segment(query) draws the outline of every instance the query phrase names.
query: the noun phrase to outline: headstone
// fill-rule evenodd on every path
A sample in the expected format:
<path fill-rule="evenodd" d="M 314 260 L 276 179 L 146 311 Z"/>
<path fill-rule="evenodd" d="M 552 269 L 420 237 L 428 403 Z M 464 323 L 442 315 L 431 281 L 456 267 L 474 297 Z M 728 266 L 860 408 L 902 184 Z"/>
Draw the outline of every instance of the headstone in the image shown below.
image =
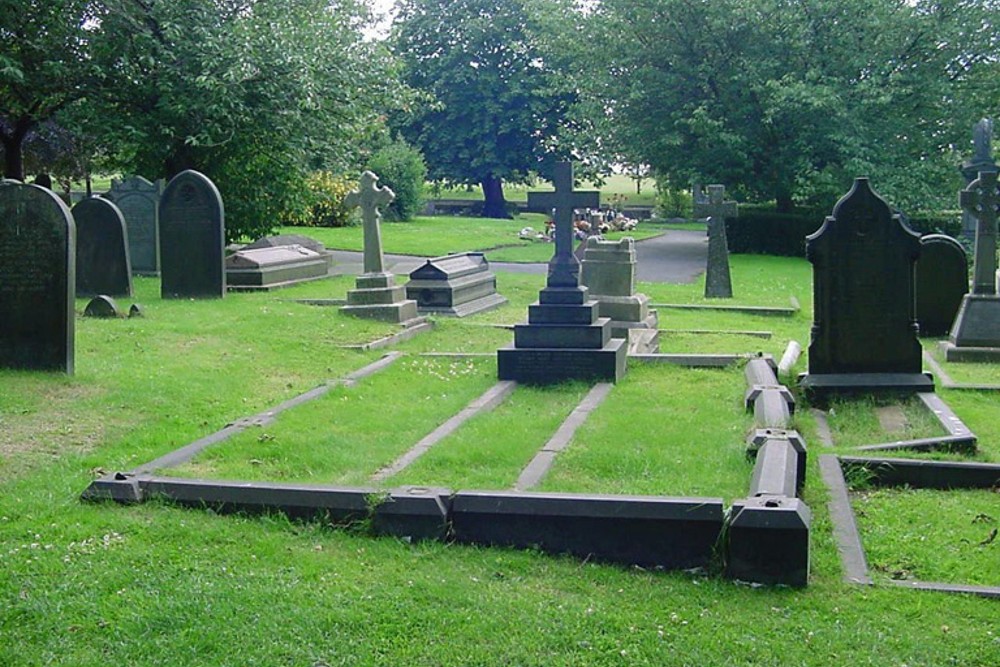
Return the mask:
<path fill-rule="evenodd" d="M 161 198 L 159 213 L 160 224 L 161 294 L 163 298 L 222 298 L 225 293 L 224 249 L 225 243 L 224 210 L 221 196 L 212 181 L 199 172 L 188 170 L 176 175 L 166 187 Z"/>
<path fill-rule="evenodd" d="M 491 270 L 483 253 L 469 252 L 430 259 L 422 266 L 410 273 L 410 280 L 406 285 L 407 298 L 416 300 L 419 312 L 462 317 L 498 307 L 508 301 L 496 292 L 496 276 Z"/>
<path fill-rule="evenodd" d="M 1000 300 L 998 296 L 995 277 L 997 269 L 997 217 L 1000 210 L 1000 190 L 997 171 L 983 171 L 960 195 L 960 203 L 963 209 L 977 219 L 976 242 L 973 269 L 972 292 L 965 295 L 949 336 L 949 341 L 942 345 L 948 361 L 1000 361 Z"/>
<path fill-rule="evenodd" d="M 972 141 L 974 149 L 973 156 L 961 164 L 960 169 L 967 186 L 977 179 L 980 172 L 997 171 L 998 166 L 992 155 L 991 145 L 993 128 L 993 121 L 988 118 L 983 118 L 974 125 L 972 132 Z M 969 241 L 974 241 L 976 237 L 976 217 L 963 208 L 962 219 L 962 236 Z"/>
<path fill-rule="evenodd" d="M 58 197 L 43 187 L 0 180 L 0 367 L 36 370 L 57 370 L 72 374 L 74 367 L 75 226 L 70 210 Z"/>
<path fill-rule="evenodd" d="M 122 212 L 128 232 L 130 258 L 133 272 L 137 274 L 154 276 L 159 275 L 160 265 L 160 247 L 159 204 L 163 189 L 163 180 L 158 180 L 154 183 L 140 176 L 133 176 L 123 180 L 113 180 L 107 198 L 114 202 Z"/>
<path fill-rule="evenodd" d="M 529 307 L 528 323 L 516 325 L 514 344 L 498 350 L 498 379 L 539 384 L 548 384 L 573 379 L 616 381 L 624 376 L 627 348 L 625 340 L 611 338 L 611 319 L 600 316 L 597 302 L 588 298 L 588 288 L 580 285 L 580 263 L 573 253 L 573 210 L 582 204 L 573 189 L 572 164 L 567 162 L 557 164 L 555 174 L 555 253 L 549 264 L 546 287 L 540 291 L 539 301 Z"/>
<path fill-rule="evenodd" d="M 738 216 L 738 207 L 735 201 L 725 201 L 725 190 L 724 185 L 708 185 L 708 194 L 704 202 L 695 204 L 695 216 L 708 218 L 708 234 L 709 244 L 706 269 L 705 298 L 732 298 L 733 294 L 732 288 L 726 232 L 726 218 L 734 218 Z"/>
<path fill-rule="evenodd" d="M 418 317 L 416 301 L 406 299 L 404 287 L 395 285 L 395 277 L 392 273 L 385 271 L 380 231 L 381 215 L 378 207 L 388 205 L 396 198 L 391 189 L 377 186 L 378 176 L 367 170 L 361 176 L 359 189 L 350 193 L 345 201 L 347 206 L 361 206 L 364 227 L 364 273 L 356 279 L 356 289 L 347 292 L 347 305 L 340 309 L 347 314 L 405 325 Z"/>
<path fill-rule="evenodd" d="M 242 250 L 251 250 L 284 246 L 296 245 L 313 251 L 321 255 L 327 263 L 328 267 L 332 267 L 333 261 L 333 255 L 324 244 L 308 236 L 297 234 L 280 234 L 261 238 L 243 247 Z"/>
<path fill-rule="evenodd" d="M 590 296 L 599 303 L 599 316 L 611 318 L 612 338 L 622 338 L 628 341 L 629 351 L 635 354 L 647 354 L 658 352 L 658 319 L 656 311 L 649 309 L 649 296 L 635 292 L 636 253 L 634 240 L 630 236 L 617 241 L 604 241 L 596 237 L 592 237 L 587 240 L 580 282 L 588 288 Z"/>
<path fill-rule="evenodd" d="M 807 237 L 807 257 L 813 265 L 814 317 L 809 354 L 809 370 L 801 381 L 808 394 L 818 397 L 835 392 L 894 392 L 933 391 L 933 380 L 921 372 L 922 354 L 915 317 L 914 265 L 920 254 L 919 236 L 904 225 L 884 200 L 871 189 L 867 178 L 858 178 L 817 231 Z"/>
<path fill-rule="evenodd" d="M 916 313 L 921 335 L 930 337 L 948 335 L 964 296 L 968 291 L 968 260 L 963 246 L 956 240 L 946 235 L 934 234 L 922 236 L 920 257 L 916 265 Z"/>
<path fill-rule="evenodd" d="M 325 257 L 313 250 L 297 245 L 288 245 L 253 249 L 244 248 L 228 256 L 225 261 L 227 288 L 231 291 L 264 291 L 329 277 L 329 266 Z"/>
<path fill-rule="evenodd" d="M 91 300 L 84 309 L 84 317 L 97 318 L 124 318 L 126 316 L 120 309 L 114 299 L 106 295 L 98 295 Z"/>
<path fill-rule="evenodd" d="M 103 198 L 91 197 L 76 204 L 72 210 L 77 230 L 76 271 L 76 296 L 81 297 L 90 297 L 101 294 L 112 296 L 132 296 L 133 290 L 128 237 L 125 222 L 121 212 L 115 204 Z"/>

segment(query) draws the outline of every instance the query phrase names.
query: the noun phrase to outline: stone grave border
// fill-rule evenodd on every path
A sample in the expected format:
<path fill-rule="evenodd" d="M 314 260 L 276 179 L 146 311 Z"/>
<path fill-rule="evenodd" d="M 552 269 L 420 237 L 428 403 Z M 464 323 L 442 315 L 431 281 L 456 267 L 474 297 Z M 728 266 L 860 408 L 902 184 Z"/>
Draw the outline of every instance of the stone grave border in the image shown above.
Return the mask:
<path fill-rule="evenodd" d="M 937 378 L 943 388 L 957 390 L 999 391 L 1000 391 L 1000 385 L 990 384 L 977 384 L 959 383 L 955 382 L 933 356 L 925 348 L 923 351 L 923 358 L 930 368 L 932 372 Z"/>
<path fill-rule="evenodd" d="M 845 477 L 848 472 L 865 471 L 870 483 L 877 486 L 902 486 L 948 490 L 994 488 L 1000 485 L 1000 464 L 969 462 L 839 455 L 830 453 L 819 456 L 820 474 L 830 493 L 828 504 L 834 538 L 844 570 L 844 581 L 851 584 L 873 585 L 860 532 L 858 528 Z M 919 393 L 918 397 L 949 433 L 945 436 L 859 446 L 851 449 L 858 452 L 872 452 L 906 449 L 925 451 L 938 449 L 975 452 L 977 438 L 940 397 L 932 393 Z M 1000 599 L 1000 586 L 983 586 L 911 580 L 890 580 L 890 584 L 899 588 L 969 594 Z M 822 440 L 827 447 L 834 446 L 822 411 L 814 411 Z"/>
<path fill-rule="evenodd" d="M 715 304 L 689 304 L 667 303 L 650 303 L 650 308 L 667 308 L 672 309 L 733 312 L 754 315 L 786 317 L 793 317 L 802 309 L 796 297 L 791 296 L 789 307 L 756 306 L 750 306 Z"/>
<path fill-rule="evenodd" d="M 181 506 L 214 509 L 221 512 L 281 512 L 292 518 L 320 518 L 333 523 L 366 525 L 374 534 L 413 539 L 440 539 L 480 545 L 532 548 L 619 564 L 672 569 L 705 568 L 722 552 L 727 576 L 754 582 L 805 586 L 808 575 L 808 507 L 795 497 L 804 480 L 804 446 L 798 436 L 767 430 L 760 442 L 758 429 L 751 437 L 747 455 L 756 457 L 749 498 L 735 503 L 727 518 L 723 498 L 614 495 L 528 492 L 523 490 L 479 491 L 422 487 L 374 488 L 176 478 L 155 475 L 160 470 L 187 462 L 201 452 L 250 427 L 270 424 L 278 414 L 324 395 L 335 385 L 350 385 L 385 368 L 404 355 L 395 351 L 339 380 L 326 383 L 263 412 L 233 422 L 223 429 L 131 470 L 99 477 L 82 494 L 81 499 L 138 503 L 161 496 Z M 538 454 L 541 460 L 529 462 L 515 486 L 540 480 L 560 449 L 552 443 L 565 442 L 610 389 L 597 385 Z M 389 468 L 402 468 L 475 413 L 495 407 L 514 386 L 500 382 L 412 448 Z M 746 368 L 766 366 L 773 380 L 773 358 L 738 355 L 639 355 L 635 360 L 695 367 L 722 368 L 752 357 Z M 752 402 L 766 401 L 770 411 L 777 392 L 786 416 L 790 413 L 788 388 L 768 385 L 760 388 Z M 748 382 L 760 376 L 747 370 Z M 795 549 L 788 546 L 788 538 L 794 538 Z"/>

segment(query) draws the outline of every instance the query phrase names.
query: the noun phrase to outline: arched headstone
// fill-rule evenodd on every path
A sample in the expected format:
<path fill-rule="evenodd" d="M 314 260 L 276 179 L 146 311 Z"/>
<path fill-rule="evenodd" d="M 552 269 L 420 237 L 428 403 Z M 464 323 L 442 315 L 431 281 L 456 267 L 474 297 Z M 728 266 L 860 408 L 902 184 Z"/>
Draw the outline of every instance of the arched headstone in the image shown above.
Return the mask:
<path fill-rule="evenodd" d="M 140 176 L 133 176 L 122 181 L 114 180 L 106 197 L 117 205 L 123 214 L 128 232 L 130 258 L 133 272 L 142 275 L 158 275 L 160 266 L 159 247 L 159 203 L 163 189 L 163 182 L 158 180 L 155 184 Z"/>
<path fill-rule="evenodd" d="M 224 211 L 221 196 L 212 181 L 199 172 L 188 170 L 176 175 L 166 187 L 160 201 L 161 277 L 161 294 L 163 298 L 222 298 L 225 294 L 224 248 L 225 244 Z"/>
<path fill-rule="evenodd" d="M 953 238 L 943 234 L 932 234 L 921 238 L 921 254 L 916 266 L 916 314 L 922 336 L 946 336 L 951 328 L 962 302 L 963 297 L 969 290 L 967 254 L 961 244 Z"/>
<path fill-rule="evenodd" d="M 81 297 L 90 297 L 101 294 L 112 296 L 131 296 L 133 290 L 128 237 L 124 219 L 121 212 L 115 204 L 103 198 L 92 197 L 81 201 L 73 207 L 72 212 L 77 228 L 76 271 L 76 294 Z"/>

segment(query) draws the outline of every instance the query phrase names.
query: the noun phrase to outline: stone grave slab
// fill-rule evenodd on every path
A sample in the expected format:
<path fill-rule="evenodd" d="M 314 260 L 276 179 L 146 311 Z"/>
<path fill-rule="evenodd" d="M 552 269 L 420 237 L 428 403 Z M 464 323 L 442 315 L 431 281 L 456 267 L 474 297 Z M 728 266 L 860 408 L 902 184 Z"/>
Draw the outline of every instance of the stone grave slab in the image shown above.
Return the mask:
<path fill-rule="evenodd" d="M 630 353 L 657 353 L 659 348 L 658 316 L 656 311 L 649 308 L 649 296 L 635 291 L 636 254 L 634 241 L 630 236 L 617 241 L 605 241 L 595 237 L 589 237 L 586 244 L 581 273 L 581 283 L 588 288 L 591 298 L 598 302 L 599 316 L 611 318 L 611 337 L 626 339 Z"/>
<path fill-rule="evenodd" d="M 546 286 L 540 293 L 538 302 L 530 307 L 528 323 L 516 325 L 514 344 L 498 350 L 498 379 L 539 384 L 555 383 L 572 379 L 582 379 L 614 382 L 625 375 L 627 347 L 624 339 L 611 339 L 611 319 L 599 316 L 598 303 L 588 297 L 588 288 L 580 285 L 580 263 L 573 253 L 573 210 L 581 201 L 573 190 L 572 163 L 557 163 L 554 179 L 556 189 L 555 224 L 555 253 L 549 264 Z"/>
<path fill-rule="evenodd" d="M 922 372 L 921 349 L 915 317 L 914 265 L 920 254 L 919 236 L 906 227 L 885 201 L 871 189 L 867 178 L 857 178 L 850 190 L 836 205 L 819 230 L 807 237 L 807 257 L 814 267 L 814 317 L 809 353 L 809 371 L 800 380 L 808 395 L 819 399 L 832 393 L 903 393 L 933 390 L 933 380 Z"/>
<path fill-rule="evenodd" d="M 961 244 L 947 235 L 933 234 L 921 237 L 921 253 L 916 265 L 916 313 L 921 336 L 943 336 L 949 333 L 963 299 L 969 288 L 967 255 Z"/>
<path fill-rule="evenodd" d="M 76 230 L 71 212 L 55 194 L 43 187 L 4 180 L 0 184 L 0 368 L 74 372 Z"/>
<path fill-rule="evenodd" d="M 140 176 L 132 176 L 123 180 L 113 179 L 110 190 L 106 195 L 121 211 L 124 218 L 128 234 L 130 260 L 133 272 L 140 275 L 159 275 L 160 259 L 159 203 L 165 185 L 161 179 L 154 183 Z"/>
<path fill-rule="evenodd" d="M 458 542 L 528 548 L 538 548 L 550 553 L 566 553 L 599 561 L 676 569 L 703 567 L 708 564 L 722 528 L 723 518 L 723 500 L 712 498 L 677 498 L 642 496 L 613 496 L 553 493 L 498 492 L 460 491 L 453 496 L 452 519 L 454 537 Z"/>
<path fill-rule="evenodd" d="M 328 277 L 329 273 L 328 259 L 314 250 L 297 245 L 290 245 L 252 249 L 244 248 L 226 257 L 225 263 L 227 288 L 231 291 L 265 291 Z"/>
<path fill-rule="evenodd" d="M 356 278 L 356 288 L 347 292 L 347 304 L 341 308 L 342 312 L 359 317 L 403 324 L 413 321 L 418 317 L 417 305 L 415 301 L 406 298 L 404 286 L 395 285 L 395 275 L 385 270 L 380 228 L 381 218 L 379 207 L 387 205 L 395 199 L 395 195 L 391 189 L 377 186 L 378 176 L 366 170 L 361 176 L 359 188 L 348 195 L 345 205 L 361 207 L 364 227 L 364 273 Z"/>
<path fill-rule="evenodd" d="M 91 197 L 76 204 L 72 210 L 77 229 L 76 272 L 76 296 L 81 297 L 92 297 L 96 295 L 129 296 L 133 294 L 132 276 L 127 229 L 122 213 L 114 203 L 103 198 Z"/>
<path fill-rule="evenodd" d="M 159 208 L 161 247 L 161 298 L 222 298 L 226 292 L 224 261 L 225 234 L 223 201 L 215 185 L 205 175 L 188 169 L 174 177 L 163 192 Z"/>
<path fill-rule="evenodd" d="M 280 234 L 271 236 L 263 237 L 243 247 L 242 250 L 252 250 L 294 245 L 309 249 L 319 254 L 327 261 L 328 267 L 332 268 L 333 262 L 333 254 L 328 250 L 324 244 L 308 236 L 297 234 Z"/>
<path fill-rule="evenodd" d="M 426 263 L 410 273 L 406 289 L 407 298 L 417 301 L 418 312 L 425 314 L 435 314 L 461 317 L 496 308 L 508 301 L 496 292 L 496 276 L 491 270 L 483 253 L 469 252 L 428 259 Z"/>

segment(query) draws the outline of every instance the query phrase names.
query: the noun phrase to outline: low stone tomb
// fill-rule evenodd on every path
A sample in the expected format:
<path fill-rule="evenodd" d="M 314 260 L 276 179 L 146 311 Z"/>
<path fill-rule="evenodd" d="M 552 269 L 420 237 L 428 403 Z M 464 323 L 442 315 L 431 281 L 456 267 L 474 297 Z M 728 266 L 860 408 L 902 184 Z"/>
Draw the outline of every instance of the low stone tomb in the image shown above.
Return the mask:
<path fill-rule="evenodd" d="M 227 289 L 231 291 L 265 291 L 328 277 L 329 273 L 328 259 L 316 251 L 297 245 L 288 245 L 253 249 L 244 248 L 228 256 L 225 261 Z"/>
<path fill-rule="evenodd" d="M 874 192 L 866 178 L 857 178 L 850 190 L 836 205 L 819 230 L 807 237 L 807 258 L 813 264 L 814 315 L 808 359 L 808 372 L 800 380 L 809 396 L 820 399 L 828 393 L 869 393 L 934 391 L 933 379 L 922 371 L 922 353 L 915 316 L 914 266 L 921 249 L 919 236 L 904 225 L 881 197 Z"/>
<path fill-rule="evenodd" d="M 617 241 L 604 241 L 596 237 L 591 237 L 587 240 L 581 272 L 581 283 L 588 288 L 591 298 L 598 302 L 599 316 L 611 318 L 612 337 L 627 339 L 630 351 L 634 353 L 656 353 L 659 348 L 658 315 L 656 311 L 649 308 L 649 296 L 635 291 L 636 254 L 634 240 L 628 237 Z"/>
<path fill-rule="evenodd" d="M 242 250 L 252 250 L 294 245 L 309 249 L 319 254 L 326 260 L 328 267 L 332 267 L 333 263 L 333 255 L 326 247 L 323 243 L 304 235 L 296 234 L 281 234 L 277 235 L 264 237 L 253 242 L 243 247 Z"/>
<path fill-rule="evenodd" d="M 461 317 L 496 308 L 508 301 L 496 292 L 496 276 L 491 270 L 483 253 L 469 252 L 428 259 L 424 265 L 411 272 L 406 287 L 407 298 L 416 301 L 419 313 L 447 315 Z"/>
<path fill-rule="evenodd" d="M 123 180 L 114 179 L 106 197 L 113 202 L 122 212 L 128 233 L 129 250 L 132 272 L 141 275 L 158 275 L 160 264 L 159 202 L 164 188 L 163 180 L 159 180 L 154 183 L 140 176 L 133 176 Z"/>
<path fill-rule="evenodd" d="M 69 209 L 53 192 L 40 186 L 23 184 L 3 179 L 0 183 L 0 368 L 63 371 L 71 375 L 74 370 L 74 314 L 76 239 L 75 223 Z"/>
<path fill-rule="evenodd" d="M 120 296 L 131 296 L 133 292 L 128 236 L 125 221 L 121 212 L 115 204 L 103 198 L 91 197 L 76 204 L 72 210 L 77 229 L 76 272 L 76 296 L 81 297 L 92 297 L 97 295 Z"/>
<path fill-rule="evenodd" d="M 933 234 L 922 237 L 920 258 L 916 264 L 916 314 L 921 336 L 943 336 L 949 333 L 963 299 L 969 288 L 967 255 L 961 244 L 947 235 Z"/>
<path fill-rule="evenodd" d="M 199 172 L 188 170 L 176 175 L 167 186 L 160 201 L 161 275 L 161 298 L 222 298 L 225 293 L 224 247 L 225 243 L 224 210 L 221 196 L 212 181 Z"/>

